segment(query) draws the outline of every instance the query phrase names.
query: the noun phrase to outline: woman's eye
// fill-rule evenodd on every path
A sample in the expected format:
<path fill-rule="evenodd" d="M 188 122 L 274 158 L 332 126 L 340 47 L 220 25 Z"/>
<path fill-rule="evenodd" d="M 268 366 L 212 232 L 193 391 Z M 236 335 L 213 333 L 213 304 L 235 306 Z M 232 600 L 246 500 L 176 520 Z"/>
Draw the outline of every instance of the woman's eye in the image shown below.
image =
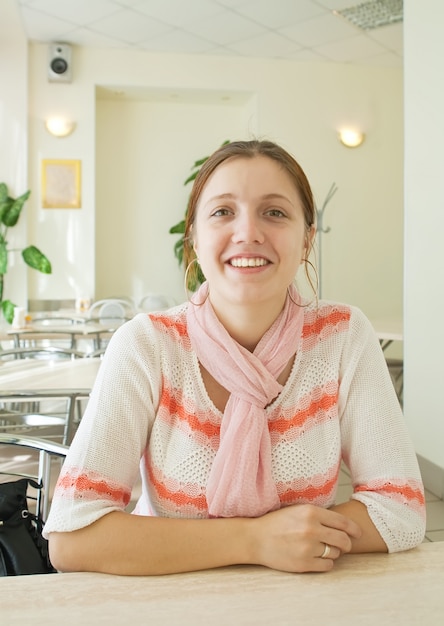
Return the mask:
<path fill-rule="evenodd" d="M 285 214 L 281 210 L 276 208 L 272 208 L 267 211 L 267 214 L 272 217 L 285 217 Z"/>
<path fill-rule="evenodd" d="M 219 208 L 214 211 L 213 210 L 212 216 L 218 217 L 221 216 L 225 216 L 229 214 L 229 210 L 226 208 Z"/>

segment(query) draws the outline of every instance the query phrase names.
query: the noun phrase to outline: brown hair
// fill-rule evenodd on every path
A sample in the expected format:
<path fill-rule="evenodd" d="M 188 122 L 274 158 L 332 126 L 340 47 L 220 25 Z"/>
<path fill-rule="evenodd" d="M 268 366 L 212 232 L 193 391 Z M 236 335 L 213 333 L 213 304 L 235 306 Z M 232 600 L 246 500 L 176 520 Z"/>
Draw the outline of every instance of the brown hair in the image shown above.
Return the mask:
<path fill-rule="evenodd" d="M 192 236 L 192 229 L 195 219 L 197 207 L 204 187 L 209 178 L 219 165 L 229 159 L 238 157 L 247 158 L 252 158 L 256 156 L 265 156 L 275 161 L 288 173 L 296 188 L 301 200 L 304 214 L 304 218 L 307 232 L 312 228 L 316 218 L 316 212 L 311 187 L 305 174 L 298 162 L 285 150 L 274 142 L 263 140 L 254 140 L 250 141 L 236 141 L 223 145 L 210 156 L 203 164 L 195 179 L 189 199 L 185 220 L 184 245 L 183 259 L 185 268 L 187 268 L 187 285 L 195 283 L 198 272 L 197 263 L 193 263 L 196 257 L 193 247 Z"/>

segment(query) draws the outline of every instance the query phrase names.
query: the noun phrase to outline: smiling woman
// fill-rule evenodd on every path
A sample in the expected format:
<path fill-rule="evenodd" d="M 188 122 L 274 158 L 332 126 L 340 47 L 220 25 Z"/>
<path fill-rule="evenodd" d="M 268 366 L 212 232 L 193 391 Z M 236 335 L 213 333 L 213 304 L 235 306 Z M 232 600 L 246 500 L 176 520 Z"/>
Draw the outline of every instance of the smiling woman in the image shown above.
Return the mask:
<path fill-rule="evenodd" d="M 195 218 L 192 228 L 192 239 L 193 249 L 211 288 L 211 302 L 220 320 L 223 316 L 224 324 L 230 324 L 229 332 L 239 340 L 246 330 L 242 327 L 237 331 L 233 326 L 233 322 L 242 322 L 242 318 L 229 312 L 230 301 L 236 306 L 256 308 L 261 305 L 261 316 L 253 316 L 258 325 L 255 344 L 277 316 L 284 305 L 288 287 L 292 282 L 300 266 L 308 256 L 315 232 L 313 214 L 306 221 L 300 195 L 286 171 L 271 158 L 261 155 L 250 157 L 231 156 L 208 176 L 195 211 Z M 249 336 L 254 328 L 249 321 Z"/>
<path fill-rule="evenodd" d="M 251 563 L 291 572 L 330 571 L 345 552 L 394 552 L 411 548 L 422 542 L 425 526 L 424 494 L 417 462 L 377 336 L 367 318 L 355 307 L 314 298 L 308 303 L 292 283 L 297 270 L 307 259 L 315 232 L 315 209 L 310 186 L 299 164 L 279 146 L 268 141 L 233 142 L 220 148 L 204 163 L 195 180 L 187 211 L 184 245 L 185 258 L 195 266 L 198 258 L 207 279 L 188 302 L 165 311 L 140 314 L 119 328 L 108 346 L 97 381 L 59 479 L 45 530 L 53 563 L 61 570 L 90 570 L 121 574 L 159 574 L 213 568 L 232 564 Z M 354 490 L 348 502 L 335 503 L 341 463 L 348 465 Z M 139 471 L 142 479 L 142 494 L 132 514 L 126 511 Z M 109 536 L 119 536 L 110 551 Z"/>
<path fill-rule="evenodd" d="M 192 190 L 186 214 L 183 257 L 185 266 L 191 268 L 188 275 L 194 284 L 200 271 L 200 263 L 192 265 L 196 258 L 195 245 L 197 224 L 195 224 L 197 209 L 206 202 L 210 203 L 209 208 L 213 207 L 217 216 L 222 217 L 220 210 L 228 221 L 229 209 L 226 205 L 230 200 L 233 205 L 242 191 L 241 186 L 245 189 L 248 184 L 259 185 L 255 201 L 263 203 L 257 207 L 263 211 L 263 219 L 273 223 L 297 221 L 304 226 L 304 261 L 308 259 L 314 237 L 316 216 L 311 188 L 302 169 L 290 155 L 271 142 L 236 142 L 225 144 L 210 158 L 203 162 Z M 226 192 L 224 181 L 230 177 L 232 171 L 238 172 L 238 190 L 231 194 Z M 237 164 L 226 174 L 226 170 L 234 159 L 242 159 L 241 165 Z M 283 194 L 279 182 L 283 182 L 287 194 Z M 264 157 L 256 160 L 253 165 L 250 161 L 255 157 Z M 294 267 L 290 283 L 297 273 Z M 210 193 L 214 194 L 212 200 L 214 207 L 210 202 Z M 222 202 L 222 209 L 218 208 L 218 202 Z M 278 180 L 273 180 L 276 173 Z M 207 184 L 212 187 L 208 191 Z M 307 272 L 310 285 L 311 280 Z M 217 189 L 221 190 L 219 196 Z"/>

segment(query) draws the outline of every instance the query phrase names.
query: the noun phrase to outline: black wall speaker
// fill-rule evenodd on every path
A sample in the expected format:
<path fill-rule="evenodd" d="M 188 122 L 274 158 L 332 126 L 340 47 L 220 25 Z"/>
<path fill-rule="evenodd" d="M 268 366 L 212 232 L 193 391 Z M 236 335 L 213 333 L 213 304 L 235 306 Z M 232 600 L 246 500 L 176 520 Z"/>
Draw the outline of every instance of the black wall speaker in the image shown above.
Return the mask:
<path fill-rule="evenodd" d="M 72 50 L 70 44 L 60 43 L 53 43 L 49 45 L 49 55 L 48 76 L 49 82 L 62 82 L 69 83 L 72 79 Z"/>

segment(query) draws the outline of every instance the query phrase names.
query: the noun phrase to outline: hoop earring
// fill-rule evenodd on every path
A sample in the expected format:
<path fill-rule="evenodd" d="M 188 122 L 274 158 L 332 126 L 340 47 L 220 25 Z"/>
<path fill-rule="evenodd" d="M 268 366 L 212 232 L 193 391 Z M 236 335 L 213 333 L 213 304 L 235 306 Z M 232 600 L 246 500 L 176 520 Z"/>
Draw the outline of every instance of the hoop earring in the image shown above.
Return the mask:
<path fill-rule="evenodd" d="M 305 308 L 311 305 L 316 300 L 316 307 L 318 307 L 319 302 L 317 290 L 319 282 L 318 280 L 318 276 L 316 268 L 312 262 L 308 259 L 304 257 L 303 261 L 309 264 L 314 272 L 316 277 L 316 288 L 314 285 L 312 280 L 307 271 L 307 267 L 305 267 L 305 272 L 309 283 L 312 290 L 314 294 L 315 298 L 305 304 L 298 302 L 292 297 L 290 287 L 287 288 L 287 292 L 288 296 L 293 303 L 297 306 L 301 308 Z"/>
<path fill-rule="evenodd" d="M 309 274 L 307 269 L 307 265 L 305 267 L 305 272 L 309 283 L 312 289 L 315 296 L 316 302 L 317 307 L 319 303 L 318 295 L 319 285 L 319 278 L 317 270 L 314 264 L 307 258 L 306 257 L 303 261 L 310 266 L 315 275 L 315 286 Z"/>
<path fill-rule="evenodd" d="M 302 307 L 300 306 L 304 306 L 299 303 L 292 297 L 291 292 L 290 286 L 288 287 L 287 288 L 287 295 L 292 302 L 297 306 Z"/>
<path fill-rule="evenodd" d="M 189 272 L 194 262 L 198 263 L 198 258 L 194 257 L 189 263 L 185 271 L 184 278 L 184 289 L 186 296 L 187 301 L 195 306 L 202 306 L 208 298 L 209 292 L 209 288 L 205 296 L 202 302 L 197 302 L 193 301 L 192 297 L 189 296 L 188 282 Z"/>

